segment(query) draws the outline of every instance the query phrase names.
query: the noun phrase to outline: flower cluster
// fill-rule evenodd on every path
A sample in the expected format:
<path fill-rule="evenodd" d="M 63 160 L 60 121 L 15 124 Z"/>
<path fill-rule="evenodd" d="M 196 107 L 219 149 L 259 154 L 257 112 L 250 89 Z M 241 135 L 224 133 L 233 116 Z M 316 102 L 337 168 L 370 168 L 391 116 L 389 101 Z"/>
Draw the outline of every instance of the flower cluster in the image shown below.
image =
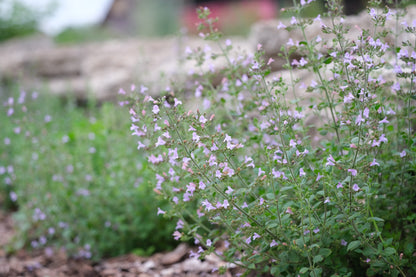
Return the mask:
<path fill-rule="evenodd" d="M 298 28 L 304 35 L 304 41 L 296 42 L 290 39 L 282 53 L 286 55 L 287 67 L 293 74 L 300 70 L 308 70 L 314 79 L 309 86 L 301 85 L 317 97 L 309 107 L 285 100 L 300 80 L 285 80 L 281 77 L 269 78 L 271 58 L 265 63 L 261 44 L 254 55 L 239 55 L 237 59 L 229 58 L 233 47 L 231 41 L 221 42 L 206 9 L 198 12 L 211 32 L 202 35 L 217 42 L 221 52 L 205 55 L 189 48 L 185 51 L 201 65 L 225 56 L 229 66 L 219 72 L 223 78 L 216 88 L 209 81 L 210 69 L 206 74 L 208 79 L 195 82 L 195 95 L 203 104 L 201 109 L 186 109 L 176 93 L 181 88 L 168 88 L 163 94 L 169 97 L 149 96 L 142 90 L 134 95 L 130 111 L 132 136 L 138 136 L 138 150 L 144 151 L 155 172 L 155 191 L 172 202 L 169 210 L 158 209 L 157 214 L 179 219 L 173 235 L 176 240 L 193 240 L 199 249 L 190 256 L 203 258 L 211 252 L 244 268 L 279 274 L 295 274 L 317 276 L 337 273 L 348 274 L 362 269 L 353 268 L 360 265 L 370 274 L 385 272 L 405 275 L 404 271 L 415 272 L 411 266 L 412 252 L 405 243 L 395 241 L 388 228 L 384 229 L 384 221 L 394 226 L 397 222 L 397 214 L 408 217 L 409 207 L 416 206 L 409 195 L 414 195 L 414 168 L 407 162 L 416 152 L 414 126 L 416 110 L 414 100 L 415 58 L 412 52 L 403 47 L 395 53 L 391 52 L 398 45 L 390 45 L 384 37 L 394 29 L 382 33 L 383 24 L 399 14 L 389 9 L 382 11 L 370 10 L 375 29 L 362 30 L 357 40 L 349 41 L 344 36 L 347 30 L 336 3 L 332 0 L 328 5 L 333 26 L 323 25 L 324 32 L 336 35 L 334 41 L 324 43 L 320 35 L 309 42 L 305 33 L 310 21 L 300 17 L 300 13 L 311 1 L 302 1 L 293 8 L 296 12 L 290 20 L 291 28 Z M 323 123 L 308 124 L 310 117 L 317 111 Z M 406 231 L 415 230 L 414 222 L 405 219 Z M 392 69 L 396 72 L 387 80 L 383 75 L 383 71 Z M 290 59 L 295 50 L 303 55 L 297 59 Z M 325 44 L 326 56 L 316 49 Z M 407 208 L 392 208 L 404 202 Z M 278 29 L 289 28 L 280 22 Z M 408 32 L 414 34 L 415 30 L 409 27 Z M 396 211 L 386 212 L 386 208 Z"/>

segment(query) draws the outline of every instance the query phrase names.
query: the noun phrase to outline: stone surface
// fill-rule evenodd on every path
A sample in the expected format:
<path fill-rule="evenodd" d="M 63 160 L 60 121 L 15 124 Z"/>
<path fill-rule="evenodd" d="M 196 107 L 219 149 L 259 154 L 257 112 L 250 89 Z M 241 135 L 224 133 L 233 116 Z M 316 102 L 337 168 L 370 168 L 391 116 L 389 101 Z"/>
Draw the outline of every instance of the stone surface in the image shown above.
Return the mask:
<path fill-rule="evenodd" d="M 42 43 L 32 47 L 26 47 L 24 43 L 8 43 L 0 46 L 0 79 L 18 81 L 21 86 L 28 89 L 34 89 L 46 86 L 52 94 L 63 95 L 75 95 L 75 97 L 84 99 L 91 95 L 100 100 L 107 100 L 115 98 L 120 87 L 127 88 L 133 83 L 142 83 L 153 86 L 155 90 L 164 89 L 172 80 L 177 82 L 185 79 L 188 72 L 203 72 L 215 68 L 220 68 L 226 64 L 225 59 L 217 59 L 212 65 L 196 66 L 195 62 L 186 60 L 185 50 L 188 45 L 191 49 L 204 48 L 208 45 L 216 53 L 220 52 L 218 46 L 195 37 L 169 38 L 154 39 L 132 39 L 68 46 L 58 46 Z M 251 48 L 244 39 L 234 38 L 234 43 L 247 51 Z"/>

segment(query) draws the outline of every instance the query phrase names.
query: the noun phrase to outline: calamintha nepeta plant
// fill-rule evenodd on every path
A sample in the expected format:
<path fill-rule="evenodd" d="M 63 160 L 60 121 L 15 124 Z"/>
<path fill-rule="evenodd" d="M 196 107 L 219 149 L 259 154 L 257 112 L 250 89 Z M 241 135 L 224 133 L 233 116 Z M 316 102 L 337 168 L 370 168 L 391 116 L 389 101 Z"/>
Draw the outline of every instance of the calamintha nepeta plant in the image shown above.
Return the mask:
<path fill-rule="evenodd" d="M 320 21 L 323 34 L 311 39 L 306 35 L 312 21 L 298 16 L 311 0 L 294 4 L 289 28 L 282 23 L 277 28 L 296 29 L 302 34 L 302 41 L 290 40 L 281 50 L 287 62 L 286 67 L 294 75 L 296 71 L 307 70 L 315 77 L 306 90 L 312 96 L 309 105 L 300 105 L 302 96 L 296 93 L 301 82 L 295 78 L 270 77 L 269 65 L 273 59 L 264 62 L 261 44 L 254 55 L 229 55 L 234 48 L 230 40 L 222 41 L 207 8 L 199 10 L 202 30 L 209 30 L 199 35 L 217 43 L 220 53 L 215 53 L 208 47 L 187 51 L 188 56 L 195 59 L 202 73 L 197 75 L 195 94 L 200 103 L 198 109 L 187 110 L 177 94 L 182 88 L 167 88 L 159 98 L 146 95 L 147 88 L 142 86 L 131 102 L 132 135 L 138 136 L 138 149 L 146 152 L 155 172 L 155 192 L 172 203 L 170 210 L 158 209 L 157 213 L 178 218 L 174 239 L 193 240 L 199 248 L 190 255 L 201 258 L 213 253 L 228 261 L 250 270 L 284 276 L 314 276 L 411 275 L 416 273 L 414 251 L 415 217 L 415 141 L 415 44 L 409 41 L 398 44 L 396 30 L 385 30 L 386 20 L 399 20 L 399 10 L 369 8 L 373 24 L 368 30 L 363 28 L 354 40 L 347 39 L 348 30 L 336 1 L 328 1 L 328 24 L 318 17 L 314 21 Z M 221 83 L 215 87 L 211 81 L 214 73 L 202 70 L 202 66 L 222 57 L 228 65 L 216 74 L 223 76 Z M 406 24 L 404 32 L 415 41 L 415 23 Z M 321 119 L 313 125 L 305 124 L 312 114 Z M 396 44 L 387 43 L 387 35 L 396 37 Z M 292 59 L 294 52 L 301 58 Z M 387 79 L 384 72 L 391 72 Z M 325 54 L 318 49 L 327 49 Z"/>

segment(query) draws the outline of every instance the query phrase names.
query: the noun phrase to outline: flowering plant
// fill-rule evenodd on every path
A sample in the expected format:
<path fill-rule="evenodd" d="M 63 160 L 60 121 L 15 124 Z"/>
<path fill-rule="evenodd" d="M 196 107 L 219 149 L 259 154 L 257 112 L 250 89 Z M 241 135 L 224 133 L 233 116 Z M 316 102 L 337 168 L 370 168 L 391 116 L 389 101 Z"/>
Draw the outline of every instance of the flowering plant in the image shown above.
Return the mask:
<path fill-rule="evenodd" d="M 172 203 L 170 210 L 158 209 L 157 213 L 179 219 L 173 237 L 184 240 L 192 239 L 199 248 L 190 254 L 201 259 L 212 253 L 243 268 L 279 275 L 316 276 L 348 276 L 360 274 L 412 275 L 416 273 L 414 249 L 415 219 L 414 212 L 416 138 L 414 133 L 415 119 L 415 80 L 416 46 L 409 42 L 388 44 L 386 37 L 394 32 L 384 28 L 387 20 L 399 20 L 400 10 L 369 10 L 372 22 L 371 30 L 362 29 L 354 40 L 346 39 L 348 31 L 336 0 L 328 2 L 328 16 L 330 24 L 326 24 L 318 17 L 325 39 L 318 36 L 311 39 L 305 34 L 312 20 L 300 18 L 301 11 L 312 1 L 302 1 L 290 10 L 293 14 L 289 27 L 282 23 L 277 26 L 288 30 L 296 29 L 303 35 L 300 41 L 291 40 L 281 50 L 291 77 L 286 79 L 278 75 L 272 78 L 269 66 L 274 59 L 264 60 L 262 46 L 258 45 L 256 54 L 231 56 L 233 45 L 230 40 L 220 41 L 221 34 L 213 27 L 208 8 L 198 10 L 199 16 L 203 21 L 200 26 L 201 36 L 218 44 L 219 53 L 213 53 L 206 49 L 186 50 L 190 58 L 196 58 L 198 66 L 224 57 L 228 65 L 217 73 L 224 77 L 219 85 L 213 86 L 211 71 L 199 73 L 195 88 L 195 96 L 200 99 L 197 108 L 188 110 L 176 94 L 181 88 L 167 88 L 162 97 L 146 95 L 147 88 L 142 85 L 139 93 L 135 94 L 130 111 L 133 135 L 138 136 L 138 149 L 147 153 L 148 161 L 155 170 L 155 192 Z M 300 71 L 308 71 L 315 78 L 308 87 L 294 76 Z M 309 104 L 304 104 L 305 96 L 299 96 L 299 86 L 305 86 Z M 415 26 L 405 25 L 404 33 L 415 36 Z M 393 70 L 388 80 L 382 75 Z"/>

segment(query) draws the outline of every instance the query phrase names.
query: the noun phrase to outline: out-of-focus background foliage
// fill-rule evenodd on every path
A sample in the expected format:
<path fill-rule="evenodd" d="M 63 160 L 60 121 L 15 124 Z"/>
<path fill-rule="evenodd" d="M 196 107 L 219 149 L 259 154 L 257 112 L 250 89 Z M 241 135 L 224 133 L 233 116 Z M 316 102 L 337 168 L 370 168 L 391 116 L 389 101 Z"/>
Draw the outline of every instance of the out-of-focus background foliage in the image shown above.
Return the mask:
<path fill-rule="evenodd" d="M 15 37 L 23 36 L 40 32 L 45 32 L 55 38 L 57 42 L 72 43 L 133 36 L 150 37 L 170 35 L 175 35 L 185 32 L 195 33 L 196 8 L 200 6 L 208 6 L 212 11 L 214 15 L 221 18 L 221 30 L 227 35 L 246 35 L 251 24 L 260 19 L 273 19 L 278 17 L 281 9 L 293 5 L 291 0 L 251 0 L 240 1 L 234 0 L 228 1 L 174 0 L 167 1 L 163 0 L 101 0 L 89 1 L 19 0 L 3 0 L 0 4 L 0 42 Z M 357 0 L 355 1 L 345 1 L 345 10 L 347 14 L 356 13 L 365 7 L 365 0 Z M 314 2 L 311 8 L 306 12 L 305 16 L 315 16 L 324 11 L 324 0 Z M 78 12 L 82 10 L 96 10 L 93 12 Z M 61 19 L 64 14 L 67 18 Z"/>

